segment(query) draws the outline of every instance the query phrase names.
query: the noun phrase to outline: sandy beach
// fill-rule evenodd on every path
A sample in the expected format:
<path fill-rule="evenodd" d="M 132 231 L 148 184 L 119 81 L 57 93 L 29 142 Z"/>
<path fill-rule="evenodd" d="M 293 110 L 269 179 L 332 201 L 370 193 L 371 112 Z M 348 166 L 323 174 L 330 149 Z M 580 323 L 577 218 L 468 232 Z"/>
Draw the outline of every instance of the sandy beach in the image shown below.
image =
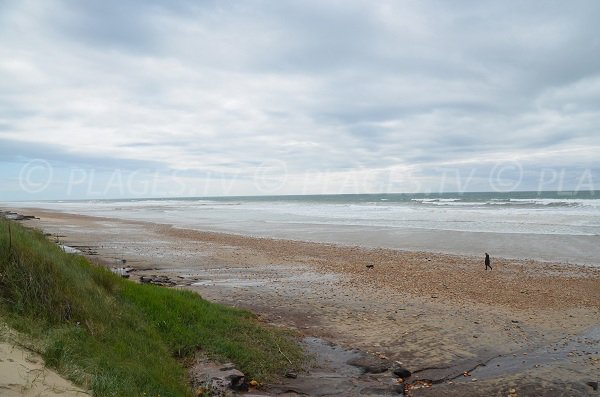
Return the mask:
<path fill-rule="evenodd" d="M 0 323 L 34 339 L 49 366 L 98 396 L 333 397 L 435 396 L 466 397 L 600 397 L 600 1 L 288 1 L 0 1 Z M 29 367 L 27 356 L 0 340 L 0 397 L 28 387 L 33 382 L 16 371 L 25 365 L 31 373 L 45 373 L 43 361 Z M 29 395 L 48 395 L 43 384 Z M 56 395 L 72 386 L 65 380 Z"/>
<path fill-rule="evenodd" d="M 492 258 L 493 271 L 484 271 L 483 257 L 369 248 L 246 236 L 175 228 L 169 225 L 27 209 L 27 213 L 41 218 L 25 222 L 42 230 L 60 243 L 79 249 L 95 261 L 114 267 L 126 265 L 134 268 L 132 279 L 153 275 L 163 275 L 211 300 L 253 310 L 268 322 L 296 329 L 303 335 L 320 338 L 345 348 L 356 348 L 387 360 L 397 361 L 414 373 L 410 381 L 427 380 L 427 386 L 409 391 L 414 396 L 473 396 L 494 395 L 579 396 L 596 395 L 593 386 L 600 372 L 600 268 L 545 262 Z"/>
<path fill-rule="evenodd" d="M 0 326 L 0 396 L 7 397 L 36 397 L 41 396 L 54 397 L 58 396 L 67 397 L 77 397 L 90 396 L 90 393 L 74 385 L 54 371 L 45 367 L 43 358 L 21 343 L 21 338 L 18 334 L 4 326 Z"/>

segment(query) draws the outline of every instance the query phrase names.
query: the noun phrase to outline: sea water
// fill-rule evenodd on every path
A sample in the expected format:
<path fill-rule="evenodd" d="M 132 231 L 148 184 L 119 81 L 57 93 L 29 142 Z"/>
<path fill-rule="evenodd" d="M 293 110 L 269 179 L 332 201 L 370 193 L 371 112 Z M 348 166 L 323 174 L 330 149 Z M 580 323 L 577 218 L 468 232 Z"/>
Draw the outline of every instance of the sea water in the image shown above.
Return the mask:
<path fill-rule="evenodd" d="M 525 258 L 595 265 L 600 265 L 600 191 L 577 192 L 446 193 L 442 194 L 379 194 L 225 197 L 60 201 L 7 203 L 15 207 L 37 207 L 82 214 L 166 223 L 184 228 L 245 234 L 255 236 L 292 239 L 401 249 L 444 252 L 460 254 L 477 255 L 488 252 L 493 255 L 511 258 Z"/>

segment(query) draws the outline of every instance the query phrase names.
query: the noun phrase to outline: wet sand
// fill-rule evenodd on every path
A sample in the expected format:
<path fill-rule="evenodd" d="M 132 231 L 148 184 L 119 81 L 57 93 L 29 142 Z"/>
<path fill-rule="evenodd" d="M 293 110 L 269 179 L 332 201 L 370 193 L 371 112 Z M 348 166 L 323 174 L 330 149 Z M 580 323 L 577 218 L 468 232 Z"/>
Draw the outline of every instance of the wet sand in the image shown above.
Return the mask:
<path fill-rule="evenodd" d="M 508 395 L 513 388 L 518 395 L 553 395 L 586 396 L 595 393 L 586 383 L 596 381 L 600 370 L 600 269 L 562 264 L 492 258 L 494 271 L 484 271 L 483 258 L 465 256 L 366 248 L 252 237 L 174 228 L 168 225 L 75 215 L 30 209 L 26 212 L 42 219 L 26 222 L 58 237 L 61 243 L 80 248 L 104 264 L 120 266 L 122 258 L 136 270 L 135 275 L 166 275 L 208 299 L 253 310 L 268 322 L 294 328 L 305 335 L 321 338 L 349 348 L 355 348 L 400 362 L 414 373 L 412 379 L 433 380 L 433 387 L 412 390 L 412 395 Z"/>

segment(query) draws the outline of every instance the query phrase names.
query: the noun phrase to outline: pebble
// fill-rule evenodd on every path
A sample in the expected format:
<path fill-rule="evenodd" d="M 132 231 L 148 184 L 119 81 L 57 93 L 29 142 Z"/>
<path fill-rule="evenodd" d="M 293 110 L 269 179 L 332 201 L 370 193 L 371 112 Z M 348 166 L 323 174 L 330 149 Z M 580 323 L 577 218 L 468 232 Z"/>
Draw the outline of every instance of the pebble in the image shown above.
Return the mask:
<path fill-rule="evenodd" d="M 287 378 L 294 379 L 296 379 L 298 375 L 296 375 L 298 374 L 292 371 L 290 371 L 285 374 L 286 379 Z"/>

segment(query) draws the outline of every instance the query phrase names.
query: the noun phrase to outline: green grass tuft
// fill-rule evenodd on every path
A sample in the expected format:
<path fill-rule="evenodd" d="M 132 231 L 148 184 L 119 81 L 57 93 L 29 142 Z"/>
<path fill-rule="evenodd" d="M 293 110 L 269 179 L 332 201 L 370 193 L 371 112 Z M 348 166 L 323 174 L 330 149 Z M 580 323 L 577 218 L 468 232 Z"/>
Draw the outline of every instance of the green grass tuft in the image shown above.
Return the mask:
<path fill-rule="evenodd" d="M 7 220 L 0 220 L 0 315 L 12 327 L 42 342 L 42 354 L 47 364 L 78 384 L 91 389 L 96 396 L 190 396 L 183 362 L 201 351 L 213 359 L 231 361 L 252 378 L 263 381 L 282 375 L 288 369 L 298 369 L 302 360 L 302 352 L 294 339 L 285 331 L 265 326 L 250 312 L 208 302 L 193 292 L 138 284 L 120 278 L 106 269 L 90 264 L 84 257 L 67 254 L 40 233 Z M 290 364 L 280 350 L 295 363 Z M 8 234 L 9 222 L 11 227 L 11 240 Z"/>

